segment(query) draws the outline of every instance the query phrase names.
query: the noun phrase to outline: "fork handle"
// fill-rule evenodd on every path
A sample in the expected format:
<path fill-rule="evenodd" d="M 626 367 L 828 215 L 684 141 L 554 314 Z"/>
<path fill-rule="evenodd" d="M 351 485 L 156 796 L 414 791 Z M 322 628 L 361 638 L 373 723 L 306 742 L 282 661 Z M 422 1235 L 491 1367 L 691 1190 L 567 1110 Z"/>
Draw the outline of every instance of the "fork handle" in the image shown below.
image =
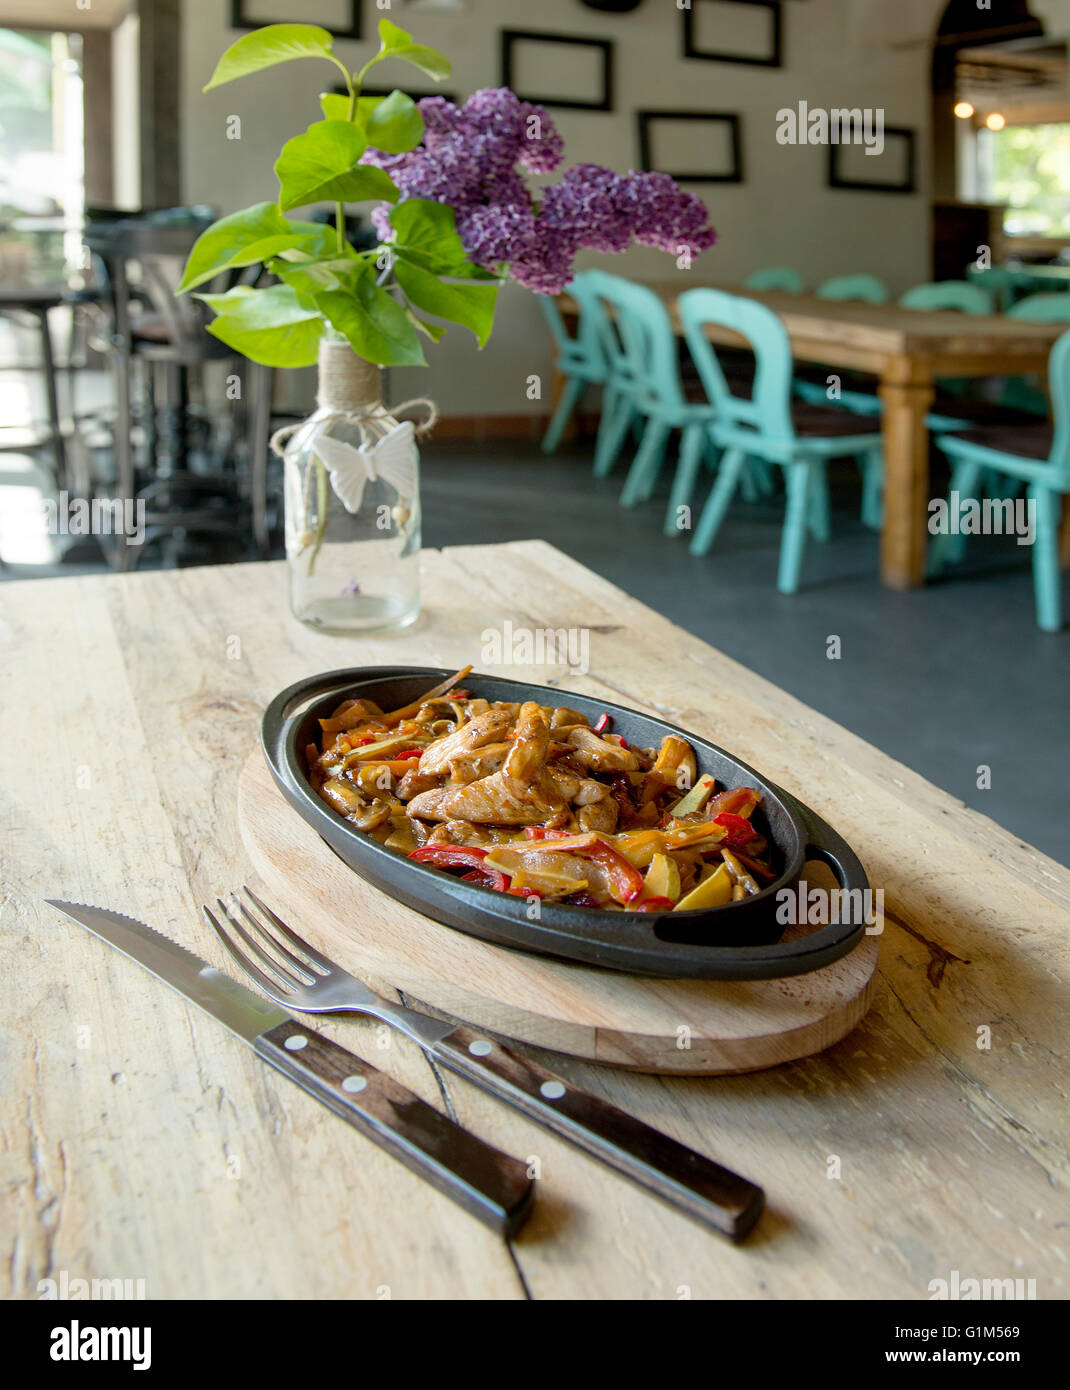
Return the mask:
<path fill-rule="evenodd" d="M 387 1075 L 330 1040 L 294 1020 L 288 1020 L 253 1040 L 257 1054 L 344 1120 L 497 1233 L 506 1236 L 517 1230 L 529 1213 L 534 1185 L 525 1164 L 483 1142 Z"/>
<path fill-rule="evenodd" d="M 764 1193 L 760 1187 L 613 1106 L 574 1087 L 571 1083 L 472 1029 L 462 1025 L 433 1046 L 433 1053 L 453 1070 L 512 1105 L 691 1216 L 736 1241 L 744 1239 L 764 1208 Z"/>

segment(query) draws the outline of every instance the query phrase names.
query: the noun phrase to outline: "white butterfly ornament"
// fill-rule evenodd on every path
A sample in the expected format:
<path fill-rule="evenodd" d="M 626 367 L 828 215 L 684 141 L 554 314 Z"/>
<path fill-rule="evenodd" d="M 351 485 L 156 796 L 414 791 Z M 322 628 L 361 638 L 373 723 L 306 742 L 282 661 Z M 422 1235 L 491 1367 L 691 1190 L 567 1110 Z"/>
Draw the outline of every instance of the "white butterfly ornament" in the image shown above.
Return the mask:
<path fill-rule="evenodd" d="M 413 422 L 406 419 L 371 447 L 355 447 L 327 435 L 319 436 L 311 446 L 328 471 L 332 489 L 350 514 L 359 513 L 366 483 L 381 478 L 392 485 L 398 493 L 398 507 L 408 511 L 416 491 L 418 455 Z"/>

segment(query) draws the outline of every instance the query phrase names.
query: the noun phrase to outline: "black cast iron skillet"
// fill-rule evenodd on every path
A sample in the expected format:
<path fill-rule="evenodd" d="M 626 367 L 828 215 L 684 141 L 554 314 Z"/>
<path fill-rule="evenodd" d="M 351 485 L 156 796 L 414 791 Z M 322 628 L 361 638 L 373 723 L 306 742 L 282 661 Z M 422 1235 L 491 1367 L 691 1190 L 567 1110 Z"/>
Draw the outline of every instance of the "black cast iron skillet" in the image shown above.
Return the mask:
<path fill-rule="evenodd" d="M 723 787 L 752 786 L 764 796 L 754 821 L 775 847 L 774 862 L 783 872 L 757 895 L 714 909 L 687 912 L 633 913 L 542 903 L 538 921 L 528 920 L 528 902 L 464 882 L 442 870 L 410 860 L 347 823 L 314 792 L 308 780 L 304 749 L 321 738 L 319 723 L 344 699 L 367 697 L 387 711 L 410 703 L 451 673 L 438 668 L 376 667 L 337 670 L 297 681 L 274 698 L 262 717 L 262 744 L 277 786 L 293 807 L 360 876 L 407 905 L 448 926 L 493 943 L 587 965 L 667 978 L 758 979 L 801 974 L 824 966 L 849 952 L 865 930 L 862 892 L 845 899 L 844 918 L 793 942 L 780 942 L 785 926 L 777 920 L 778 892 L 796 885 L 806 860 L 821 860 L 830 867 L 843 890 L 868 890 L 868 879 L 859 861 L 845 841 L 814 812 L 721 749 L 663 720 L 577 694 L 505 679 L 468 675 L 462 687 L 490 701 L 534 701 L 547 706 L 568 705 L 594 721 L 605 710 L 613 717 L 613 730 L 635 746 L 656 748 L 667 733 L 684 736 L 695 751 L 699 774 L 712 773 Z"/>

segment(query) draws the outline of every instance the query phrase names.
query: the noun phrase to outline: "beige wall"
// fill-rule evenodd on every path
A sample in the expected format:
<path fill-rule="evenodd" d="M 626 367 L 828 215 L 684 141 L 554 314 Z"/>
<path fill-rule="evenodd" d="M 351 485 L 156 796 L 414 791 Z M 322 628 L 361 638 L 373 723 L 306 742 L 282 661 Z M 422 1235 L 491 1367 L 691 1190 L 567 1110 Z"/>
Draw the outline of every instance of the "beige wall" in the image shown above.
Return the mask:
<path fill-rule="evenodd" d="M 937 23 L 941 0 L 784 0 L 785 63 L 780 69 L 682 59 L 680 17 L 674 0 L 648 0 L 633 13 L 617 16 L 590 11 L 569 0 L 469 0 L 464 11 L 450 15 L 394 8 L 392 17 L 452 57 L 455 75 L 448 86 L 462 95 L 499 82 L 498 30 L 503 25 L 616 39 L 617 111 L 600 113 L 550 109 L 566 140 L 569 161 L 599 161 L 623 170 L 638 164 L 634 109 L 639 106 L 739 112 L 743 117 L 745 183 L 692 185 L 707 202 L 722 240 L 695 265 L 694 275 L 730 282 L 763 265 L 793 264 L 812 282 L 848 270 L 880 274 L 896 292 L 928 276 L 928 185 L 929 53 L 923 37 Z M 274 194 L 271 167 L 280 144 L 317 116 L 316 93 L 333 82 L 329 66 L 300 61 L 204 95 L 200 91 L 222 49 L 237 36 L 225 26 L 226 0 L 183 0 L 183 197 L 186 202 L 209 202 L 227 212 Z M 479 355 L 464 330 L 452 330 L 440 348 L 428 350 L 432 370 L 396 372 L 395 394 L 433 393 L 448 413 L 515 413 L 541 408 L 524 396 L 528 373 L 546 373 L 548 354 L 541 314 L 527 293 L 509 287 L 502 296 L 498 329 L 488 349 Z M 918 192 L 912 196 L 832 190 L 825 186 L 826 150 L 776 144 L 776 111 L 802 100 L 813 106 L 884 107 L 888 123 L 917 129 Z M 587 257 L 643 279 L 673 274 L 669 259 L 647 249 L 619 257 Z M 888 43 L 887 16 L 893 8 L 922 42 L 893 49 Z M 371 52 L 371 43 L 340 42 L 338 54 L 355 67 Z M 383 65 L 383 79 L 414 89 L 401 65 Z M 232 113 L 242 116 L 243 140 L 227 141 L 224 124 Z M 370 31 L 378 11 L 365 0 L 366 27 Z"/>

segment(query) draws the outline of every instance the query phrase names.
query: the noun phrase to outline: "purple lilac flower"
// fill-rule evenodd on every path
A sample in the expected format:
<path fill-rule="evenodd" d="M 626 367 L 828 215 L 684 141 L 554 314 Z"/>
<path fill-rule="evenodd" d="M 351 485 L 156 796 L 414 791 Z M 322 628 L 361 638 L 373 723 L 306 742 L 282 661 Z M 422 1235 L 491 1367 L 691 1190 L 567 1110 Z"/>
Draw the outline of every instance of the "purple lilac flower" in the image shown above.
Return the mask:
<path fill-rule="evenodd" d="M 387 171 L 405 198 L 425 198 L 454 207 L 458 232 L 469 258 L 482 268 L 507 273 L 537 293 L 556 294 L 571 280 L 574 256 L 584 247 L 607 253 L 621 253 L 634 241 L 678 255 L 682 247 L 695 256 L 717 241 L 705 206 L 697 196 L 680 189 L 668 174 L 633 171 L 623 175 L 590 162 L 571 167 L 557 183 L 539 190 L 537 205 L 520 171 L 551 174 L 560 166 L 564 152 L 562 139 L 544 107 L 521 100 L 507 88 L 479 90 L 460 108 L 441 97 L 424 98 L 418 103 L 425 127 L 422 145 L 400 156 L 369 149 L 363 159 Z M 392 236 L 387 205 L 372 212 L 375 228 L 384 241 Z"/>

